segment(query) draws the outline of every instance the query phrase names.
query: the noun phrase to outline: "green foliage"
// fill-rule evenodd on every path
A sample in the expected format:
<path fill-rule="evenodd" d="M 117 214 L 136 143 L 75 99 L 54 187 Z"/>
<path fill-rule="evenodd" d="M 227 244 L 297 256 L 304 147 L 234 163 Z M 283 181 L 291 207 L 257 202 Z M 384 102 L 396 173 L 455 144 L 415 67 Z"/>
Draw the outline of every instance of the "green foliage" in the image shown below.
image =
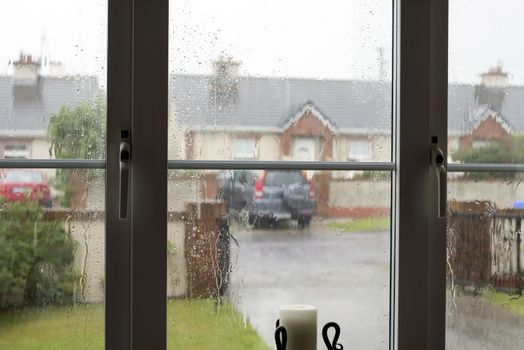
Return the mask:
<path fill-rule="evenodd" d="M 390 172 L 384 171 L 380 171 L 366 170 L 362 172 L 361 178 L 363 179 L 375 181 L 377 182 L 382 181 L 389 181 L 391 180 L 391 176 Z M 357 176 L 353 179 L 358 178 Z"/>
<path fill-rule="evenodd" d="M 454 153 L 452 157 L 454 161 L 465 163 L 493 163 L 520 164 L 524 163 L 524 135 L 518 135 L 480 148 L 463 150 L 459 150 Z M 519 175 L 517 173 L 477 172 L 465 173 L 465 178 L 478 179 L 500 178 L 509 179 Z"/>
<path fill-rule="evenodd" d="M 97 98 L 88 102 L 84 102 L 72 107 L 64 106 L 55 114 L 51 117 L 47 135 L 50 146 L 49 152 L 53 157 L 61 159 L 104 159 L 106 146 L 106 107 L 105 100 L 101 98 Z M 61 206 L 69 207 L 75 187 L 72 180 L 75 176 L 86 180 L 96 175 L 97 170 L 76 169 L 72 170 L 68 169 L 57 170 L 54 186 L 63 192 L 63 197 L 59 199 Z"/>
<path fill-rule="evenodd" d="M 64 106 L 55 114 L 51 117 L 48 129 L 48 138 L 50 146 L 50 152 L 55 158 L 66 159 L 105 159 L 106 119 L 106 106 L 103 98 L 98 98 L 88 102 L 83 102 L 73 107 Z"/>
<path fill-rule="evenodd" d="M 514 313 L 524 317 L 524 297 L 516 295 L 514 296 L 492 290 L 484 290 L 481 295 L 492 304 L 506 309 Z"/>
<path fill-rule="evenodd" d="M 15 307 L 29 305 L 41 305 L 53 303 L 65 303 L 71 300 L 77 279 L 77 275 L 73 268 L 75 243 L 71 236 L 70 232 L 66 231 L 62 222 L 56 221 L 45 221 L 43 217 L 43 211 L 36 203 L 26 202 L 12 202 L 4 205 L 0 213 L 0 308 Z"/>
<path fill-rule="evenodd" d="M 329 222 L 328 227 L 338 233 L 365 232 L 375 232 L 386 231 L 390 229 L 390 217 L 371 217 L 369 218 L 365 218 L 339 222 Z"/>

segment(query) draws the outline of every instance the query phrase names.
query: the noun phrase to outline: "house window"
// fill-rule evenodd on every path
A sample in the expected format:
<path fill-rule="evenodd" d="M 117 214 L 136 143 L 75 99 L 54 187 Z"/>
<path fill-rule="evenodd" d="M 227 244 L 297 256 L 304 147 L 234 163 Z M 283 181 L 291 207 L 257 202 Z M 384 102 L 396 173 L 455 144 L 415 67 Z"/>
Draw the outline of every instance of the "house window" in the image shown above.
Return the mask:
<path fill-rule="evenodd" d="M 474 140 L 472 143 L 472 145 L 473 149 L 477 149 L 489 146 L 490 145 L 494 142 L 490 140 Z"/>
<path fill-rule="evenodd" d="M 356 139 L 358 140 L 350 140 L 348 146 L 348 160 L 359 161 L 364 161 L 371 160 L 371 146 L 368 140 Z"/>
<path fill-rule="evenodd" d="M 5 144 L 4 147 L 4 158 L 9 159 L 24 159 L 29 158 L 29 152 L 28 148 L 26 144 Z"/>
<path fill-rule="evenodd" d="M 257 147 L 255 138 L 239 138 L 234 140 L 233 147 L 233 159 L 256 159 L 257 155 Z"/>

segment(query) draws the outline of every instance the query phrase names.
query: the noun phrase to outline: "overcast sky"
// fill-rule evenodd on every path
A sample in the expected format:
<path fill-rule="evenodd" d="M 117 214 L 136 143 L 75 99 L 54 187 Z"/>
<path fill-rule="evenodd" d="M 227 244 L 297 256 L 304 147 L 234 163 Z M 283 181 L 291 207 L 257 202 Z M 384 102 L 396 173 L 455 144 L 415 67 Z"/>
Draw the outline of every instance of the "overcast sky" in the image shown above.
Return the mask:
<path fill-rule="evenodd" d="M 219 0 L 172 0 L 170 12 L 170 71 L 181 73 L 211 73 L 211 61 L 220 55 L 229 55 L 242 62 L 241 74 L 255 76 L 284 76 L 326 79 L 378 79 L 390 76 L 391 54 L 391 0 Z M 39 57 L 42 52 L 50 59 L 63 61 L 69 73 L 94 74 L 104 78 L 106 71 L 107 0 L 19 0 L 3 2 L 0 14 L 0 74 L 8 73 L 8 62 L 17 58 L 21 50 Z M 524 46 L 520 38 L 524 30 L 524 23 L 521 19 L 524 8 L 522 0 L 450 0 L 450 81 L 478 83 L 479 74 L 500 63 L 511 75 L 514 83 L 524 85 Z"/>

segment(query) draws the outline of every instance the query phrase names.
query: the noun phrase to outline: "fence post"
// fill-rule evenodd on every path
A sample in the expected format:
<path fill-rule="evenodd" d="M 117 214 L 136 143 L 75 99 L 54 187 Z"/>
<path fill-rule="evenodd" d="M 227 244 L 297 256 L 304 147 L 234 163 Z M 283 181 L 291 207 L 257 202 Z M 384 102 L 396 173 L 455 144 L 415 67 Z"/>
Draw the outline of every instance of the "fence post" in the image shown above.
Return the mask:
<path fill-rule="evenodd" d="M 521 265 L 521 218 L 520 216 L 516 218 L 516 245 L 517 253 L 516 251 L 517 261 L 517 272 L 516 270 L 517 285 L 516 283 L 517 293 L 522 296 Z"/>

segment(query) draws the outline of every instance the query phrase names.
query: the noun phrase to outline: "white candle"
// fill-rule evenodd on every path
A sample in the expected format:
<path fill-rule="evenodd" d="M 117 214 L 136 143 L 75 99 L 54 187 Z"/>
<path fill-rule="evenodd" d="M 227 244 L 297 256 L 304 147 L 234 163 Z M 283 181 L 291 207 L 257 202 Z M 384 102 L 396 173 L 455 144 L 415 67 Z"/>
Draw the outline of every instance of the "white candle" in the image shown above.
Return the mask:
<path fill-rule="evenodd" d="M 315 307 L 307 305 L 285 305 L 280 308 L 280 325 L 286 329 L 287 335 L 287 345 L 286 350 L 317 350 L 317 310 Z"/>

